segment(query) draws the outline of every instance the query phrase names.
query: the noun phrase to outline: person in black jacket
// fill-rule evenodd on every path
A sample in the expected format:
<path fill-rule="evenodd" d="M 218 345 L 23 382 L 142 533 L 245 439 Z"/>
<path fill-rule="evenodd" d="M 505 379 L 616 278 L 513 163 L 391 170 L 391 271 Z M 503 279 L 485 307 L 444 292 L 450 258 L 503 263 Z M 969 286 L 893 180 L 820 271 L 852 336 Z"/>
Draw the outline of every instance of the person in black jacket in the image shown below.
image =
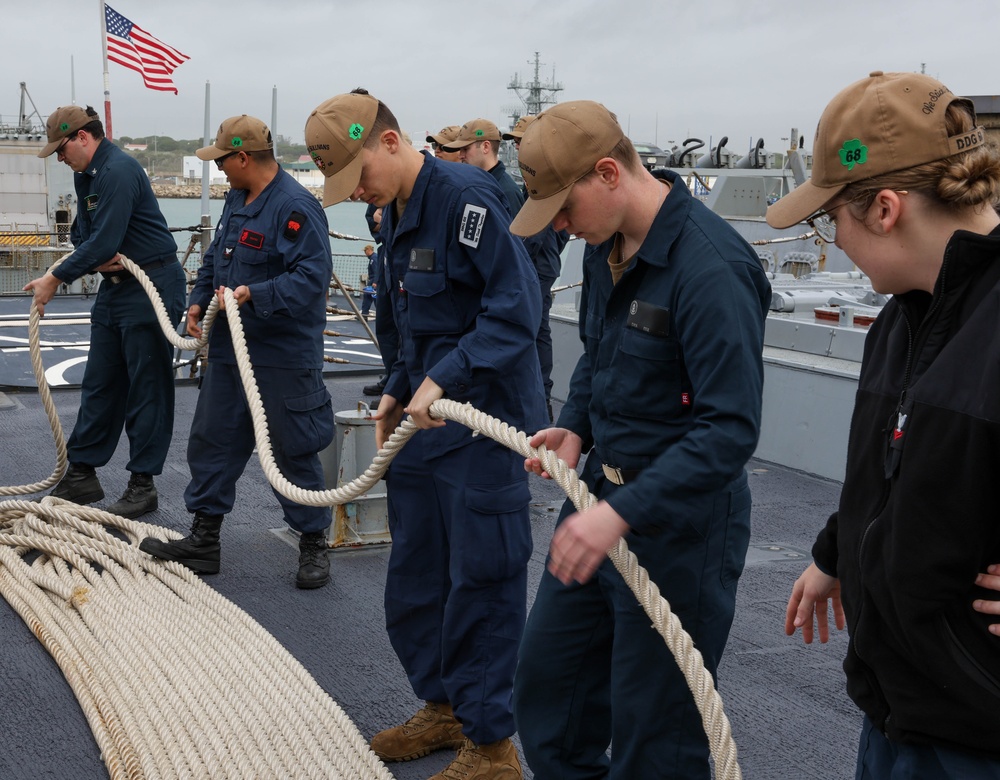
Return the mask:
<path fill-rule="evenodd" d="M 839 629 L 848 625 L 847 692 L 864 713 L 856 778 L 1000 778 L 1000 646 L 989 628 L 991 617 L 974 605 L 992 594 L 977 575 L 1000 558 L 997 465 L 1000 443 L 1000 218 L 992 207 L 1000 195 L 1000 152 L 986 140 L 971 104 L 936 80 L 921 74 L 876 72 L 841 91 L 827 107 L 817 127 L 812 178 L 768 209 L 767 222 L 782 228 L 806 219 L 826 241 L 834 241 L 870 278 L 875 291 L 892 295 L 866 338 L 839 510 L 831 516 L 813 547 L 814 561 L 794 585 L 785 618 L 788 635 L 801 628 L 805 642 L 812 642 L 814 613 L 821 641 L 827 641 L 830 603 Z"/>

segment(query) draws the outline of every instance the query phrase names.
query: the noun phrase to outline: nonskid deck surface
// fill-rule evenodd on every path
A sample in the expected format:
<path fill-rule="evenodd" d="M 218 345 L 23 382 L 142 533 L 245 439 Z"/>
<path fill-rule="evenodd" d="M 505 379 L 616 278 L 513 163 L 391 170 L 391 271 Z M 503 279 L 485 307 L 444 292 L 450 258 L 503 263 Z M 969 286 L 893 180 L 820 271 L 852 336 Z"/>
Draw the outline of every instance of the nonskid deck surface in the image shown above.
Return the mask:
<path fill-rule="evenodd" d="M 759 462 L 750 463 L 754 506 L 752 547 L 740 585 L 736 619 L 720 672 L 719 687 L 737 744 L 743 777 L 754 780 L 846 780 L 853 777 L 854 753 L 861 719 L 845 693 L 841 665 L 848 637 L 841 632 L 827 645 L 807 646 L 783 633 L 784 608 L 791 586 L 806 562 L 814 533 L 836 502 L 839 485 Z M 353 719 L 365 737 L 408 718 L 418 706 L 385 635 L 382 597 L 388 548 L 334 553 L 331 584 L 314 592 L 294 589 L 297 551 L 271 531 L 282 525 L 277 503 L 254 458 L 239 484 L 236 508 L 223 524 L 222 572 L 206 580 L 270 631 L 309 671 Z M 5 675 L 0 691 L 0 778 L 107 778 L 107 774 L 84 716 L 59 668 L 8 604 L 0 598 L 0 651 Z M 31 389 L 11 390 L 7 381 L 0 406 L 0 480 L 5 486 L 35 482 L 51 473 L 55 455 L 39 396 Z M 157 480 L 160 509 L 142 519 L 185 531 L 190 523 L 182 499 L 189 475 L 185 456 L 187 437 L 198 391 L 193 382 L 178 385 L 175 433 L 165 471 Z M 529 598 L 535 591 L 562 494 L 556 485 L 531 477 L 534 551 L 530 564 Z M 357 409 L 362 387 L 374 381 L 375 373 L 364 376 L 327 375 L 335 410 Z M 123 441 L 111 464 L 98 471 L 107 496 L 98 506 L 109 506 L 126 486 L 127 443 Z M 426 778 L 446 765 L 451 755 L 441 752 L 421 760 L 389 766 L 399 780 Z M 53 393 L 63 426 L 70 432 L 78 410 L 79 390 L 68 388 Z"/>
<path fill-rule="evenodd" d="M 40 322 L 40 342 L 47 379 L 50 387 L 78 386 L 82 379 L 89 350 L 90 324 L 89 318 L 94 296 L 67 295 L 54 298 L 45 308 L 45 315 Z M 35 388 L 36 384 L 30 360 L 28 328 L 31 298 L 27 296 L 0 296 L 0 388 Z M 360 323 L 353 315 L 328 314 L 326 330 L 340 335 L 324 336 L 324 355 L 351 362 L 345 363 L 324 363 L 324 374 L 358 374 L 381 370 L 381 361 L 378 351 Z M 331 295 L 329 305 L 343 311 L 349 311 L 349 306 L 340 295 Z M 175 350 L 175 362 L 188 361 L 194 356 L 193 352 Z M 187 377 L 190 369 L 181 366 L 178 371 L 179 378 Z"/>

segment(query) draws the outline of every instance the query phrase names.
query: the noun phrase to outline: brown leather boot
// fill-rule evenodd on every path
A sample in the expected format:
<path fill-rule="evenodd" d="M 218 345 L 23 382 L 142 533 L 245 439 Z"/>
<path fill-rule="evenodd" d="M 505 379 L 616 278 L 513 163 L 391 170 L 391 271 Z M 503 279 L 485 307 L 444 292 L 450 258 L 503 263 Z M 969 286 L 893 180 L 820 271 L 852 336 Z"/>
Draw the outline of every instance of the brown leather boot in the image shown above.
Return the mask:
<path fill-rule="evenodd" d="M 454 716 L 451 705 L 447 703 L 426 702 L 424 707 L 402 725 L 379 732 L 371 739 L 371 748 L 382 761 L 407 761 L 425 756 L 435 750 L 459 748 L 463 743 L 461 724 Z"/>
<path fill-rule="evenodd" d="M 509 738 L 485 745 L 477 745 L 466 738 L 452 763 L 441 772 L 432 776 L 429 780 L 523 780 L 523 773 L 515 746 Z"/>

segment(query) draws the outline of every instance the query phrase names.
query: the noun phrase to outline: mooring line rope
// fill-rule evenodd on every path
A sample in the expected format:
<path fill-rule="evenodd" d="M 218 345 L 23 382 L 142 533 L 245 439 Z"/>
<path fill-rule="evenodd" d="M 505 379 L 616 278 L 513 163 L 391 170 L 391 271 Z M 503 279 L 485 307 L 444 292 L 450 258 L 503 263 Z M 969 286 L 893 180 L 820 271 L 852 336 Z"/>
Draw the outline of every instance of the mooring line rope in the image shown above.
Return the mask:
<path fill-rule="evenodd" d="M 49 497 L 39 503 L 14 500 L 0 502 L 0 591 L 57 662 L 79 700 L 112 778 L 232 777 L 237 779 L 300 777 L 391 780 L 391 775 L 342 709 L 316 683 L 307 670 L 243 610 L 229 602 L 182 565 L 158 561 L 138 551 L 137 542 L 156 527 Z M 26 555 L 31 550 L 40 554 L 30 563 Z"/>
<path fill-rule="evenodd" d="M 11 540 L 24 546 L 13 556 L 19 560 L 26 548 L 40 549 L 47 553 L 37 560 L 48 560 L 48 555 L 67 555 L 76 566 L 42 564 L 45 578 L 37 575 L 34 580 L 49 583 L 49 571 L 59 568 L 73 572 L 73 582 L 79 583 L 68 600 L 78 612 L 91 611 L 87 606 L 92 600 L 87 589 L 94 582 L 114 581 L 114 591 L 126 603 L 129 616 L 148 618 L 150 612 L 159 612 L 141 597 L 130 594 L 139 580 L 164 575 L 163 586 L 183 599 L 181 604 L 215 605 L 218 600 L 230 607 L 224 611 L 246 631 L 252 626 L 267 639 L 261 639 L 266 644 L 269 640 L 278 654 L 288 653 L 247 615 L 217 594 L 180 564 L 155 561 L 137 551 L 136 542 L 147 534 L 167 540 L 176 539 L 181 535 L 167 529 L 117 518 L 99 510 L 85 508 L 80 520 L 66 508 L 67 504 L 54 499 L 44 499 L 41 505 L 28 502 L 0 502 L 0 540 L 9 545 L 1 548 L 0 591 L 6 596 Z M 712 676 L 705 668 L 702 656 L 645 570 L 622 538 L 607 554 L 652 620 L 654 627 L 664 639 L 684 675 L 700 713 L 718 777 L 725 780 L 741 780 L 733 736 Z M 223 292 L 237 363 L 254 424 L 254 434 L 261 466 L 269 482 L 279 493 L 301 504 L 319 506 L 343 504 L 368 492 L 379 480 L 395 455 L 419 429 L 410 420 L 403 420 L 363 474 L 342 488 L 311 492 L 291 484 L 279 471 L 270 444 L 264 407 L 253 374 L 236 300 L 231 290 Z M 528 444 L 528 436 L 468 405 L 445 399 L 432 403 L 431 412 L 436 417 L 469 426 L 473 434 L 484 434 L 527 458 L 538 457 L 551 477 L 564 491 L 580 512 L 597 503 L 575 471 L 543 447 L 533 448 Z M 197 740 L 199 758 L 202 750 L 209 755 L 229 754 L 234 749 L 241 754 L 240 763 L 242 772 L 247 761 L 260 773 L 266 764 L 273 772 L 273 753 L 284 759 L 300 756 L 305 752 L 312 756 L 318 746 L 300 738 L 299 732 L 281 732 L 284 738 L 268 742 L 268 747 L 275 752 L 264 756 L 237 736 L 239 746 L 217 744 L 203 734 Z M 134 768 L 137 762 L 158 768 L 164 737 L 147 736 L 148 729 L 137 729 L 144 739 L 141 748 L 119 738 L 122 726 L 115 730 L 103 726 L 100 734 L 91 722 L 103 754 L 105 742 L 117 746 L 115 768 L 120 764 Z M 121 264 L 139 280 L 152 301 L 164 333 L 172 345 L 182 349 L 197 349 L 207 343 L 208 333 L 219 309 L 218 301 L 214 298 L 204 317 L 201 339 L 184 339 L 176 333 L 155 287 L 140 268 L 124 256 Z M 370 772 L 373 774 L 335 775 L 365 779 L 391 777 L 347 718 L 349 736 L 343 737 L 338 731 L 334 739 L 340 749 L 337 759 L 349 765 L 350 771 Z M 173 705 L 183 709 L 190 718 L 200 706 L 216 711 L 214 700 L 208 701 L 202 692 L 190 692 L 182 688 L 186 675 L 168 675 L 168 679 L 182 686 L 177 694 L 158 690 L 158 696 L 169 697 Z M 268 719 L 295 718 L 299 707 L 288 707 L 269 699 L 253 710 L 249 720 L 269 725 L 272 729 L 285 725 Z M 29 524 L 39 529 L 42 515 L 55 517 L 72 529 L 72 532 L 56 529 L 44 531 L 51 538 L 40 541 L 38 536 L 23 537 L 13 532 L 5 540 L 13 510 L 13 527 L 22 528 Z M 208 630 L 208 636 L 213 653 L 225 661 L 231 657 L 228 647 L 247 648 L 246 637 L 226 623 L 226 642 L 221 641 Z M 173 645 L 161 646 L 160 643 L 183 637 L 182 645 L 197 647 L 207 636 L 197 631 L 176 631 L 171 636 L 148 640 L 155 643 L 146 648 L 154 654 L 177 652 Z M 94 539 L 93 523 L 108 523 L 129 538 L 127 542 L 108 534 L 98 544 L 89 547 L 80 538 Z M 251 670 L 238 669 L 241 695 L 244 685 L 255 691 L 266 687 L 263 675 Z M 346 719 L 339 707 L 321 691 L 305 670 L 297 676 L 286 670 L 281 673 L 284 681 L 303 677 Z M 87 554 L 97 557 L 102 572 L 99 577 L 83 577 L 80 567 L 87 568 Z M 89 687 L 81 700 L 87 714 L 92 702 L 104 703 Z M 191 668 L 203 668 L 210 677 L 217 674 L 215 667 L 202 666 L 202 658 L 188 659 Z M 21 613 L 27 623 L 46 627 L 48 637 L 52 630 L 29 610 L 29 618 Z M 18 603 L 33 603 L 25 598 L 23 587 L 11 588 Z M 246 716 L 247 708 L 242 695 L 235 711 Z M 56 639 L 56 650 L 65 658 L 70 652 Z M 61 597 L 48 597 L 67 604 L 65 585 L 60 588 Z M 128 550 L 127 565 L 113 556 Z M 127 682 L 132 678 L 122 671 L 115 679 Z M 130 649 L 123 647 L 115 656 L 128 657 Z M 101 609 L 121 611 L 124 607 L 102 605 Z M 131 717 L 127 730 L 131 735 L 136 718 Z M 132 599 L 142 598 L 142 609 L 133 605 Z M 184 754 L 185 764 L 189 766 L 195 757 Z M 18 521 L 17 511 L 25 512 L 25 522 Z M 81 588 L 88 593 L 87 599 L 72 595 L 79 594 Z M 29 504 L 16 510 L 8 504 Z M 182 620 L 194 620 L 186 611 Z M 75 673 L 76 665 L 66 663 Z M 183 772 L 166 776 L 185 776 Z M 226 713 L 219 712 L 219 717 L 226 718 Z M 155 775 L 120 775 L 124 777 Z"/>

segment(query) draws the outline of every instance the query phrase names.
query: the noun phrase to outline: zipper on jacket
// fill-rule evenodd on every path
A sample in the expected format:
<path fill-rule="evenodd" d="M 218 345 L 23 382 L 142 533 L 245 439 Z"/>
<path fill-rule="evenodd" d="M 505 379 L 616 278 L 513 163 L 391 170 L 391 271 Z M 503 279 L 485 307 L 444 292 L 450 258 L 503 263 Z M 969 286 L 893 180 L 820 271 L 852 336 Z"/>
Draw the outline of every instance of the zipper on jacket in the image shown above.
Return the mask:
<path fill-rule="evenodd" d="M 884 466 L 884 476 L 886 480 L 891 480 L 898 469 L 905 441 L 906 428 L 913 408 L 913 402 L 906 397 L 912 377 L 915 357 L 922 350 L 916 348 L 918 342 L 922 342 L 926 337 L 925 325 L 931 323 L 944 298 L 951 248 L 950 243 L 944 256 L 939 274 L 937 294 L 932 298 L 931 304 L 915 332 L 909 311 L 905 305 L 900 305 L 907 327 L 908 342 L 902 389 L 898 403 L 889 424 L 890 436 Z"/>
<path fill-rule="evenodd" d="M 950 243 L 942 262 L 937 293 L 932 299 L 931 304 L 915 331 L 910 310 L 902 301 L 899 306 L 907 326 L 907 353 L 902 387 L 897 405 L 888 423 L 889 439 L 884 467 L 883 493 L 875 515 L 865 528 L 857 549 L 857 564 L 859 573 L 863 570 L 862 559 L 864 547 L 869 534 L 880 518 L 889 501 L 892 482 L 900 463 L 908 424 L 914 403 L 907 395 L 913 372 L 915 357 L 919 352 L 917 345 L 924 333 L 923 325 L 930 322 L 942 304 L 951 249 Z M 887 699 L 873 670 L 860 652 L 858 641 L 861 635 L 860 628 L 862 624 L 861 615 L 867 603 L 862 591 L 858 618 L 854 634 L 849 641 L 859 662 L 868 670 L 866 678 L 885 713 L 882 726 L 882 732 L 887 734 L 892 714 Z"/>

